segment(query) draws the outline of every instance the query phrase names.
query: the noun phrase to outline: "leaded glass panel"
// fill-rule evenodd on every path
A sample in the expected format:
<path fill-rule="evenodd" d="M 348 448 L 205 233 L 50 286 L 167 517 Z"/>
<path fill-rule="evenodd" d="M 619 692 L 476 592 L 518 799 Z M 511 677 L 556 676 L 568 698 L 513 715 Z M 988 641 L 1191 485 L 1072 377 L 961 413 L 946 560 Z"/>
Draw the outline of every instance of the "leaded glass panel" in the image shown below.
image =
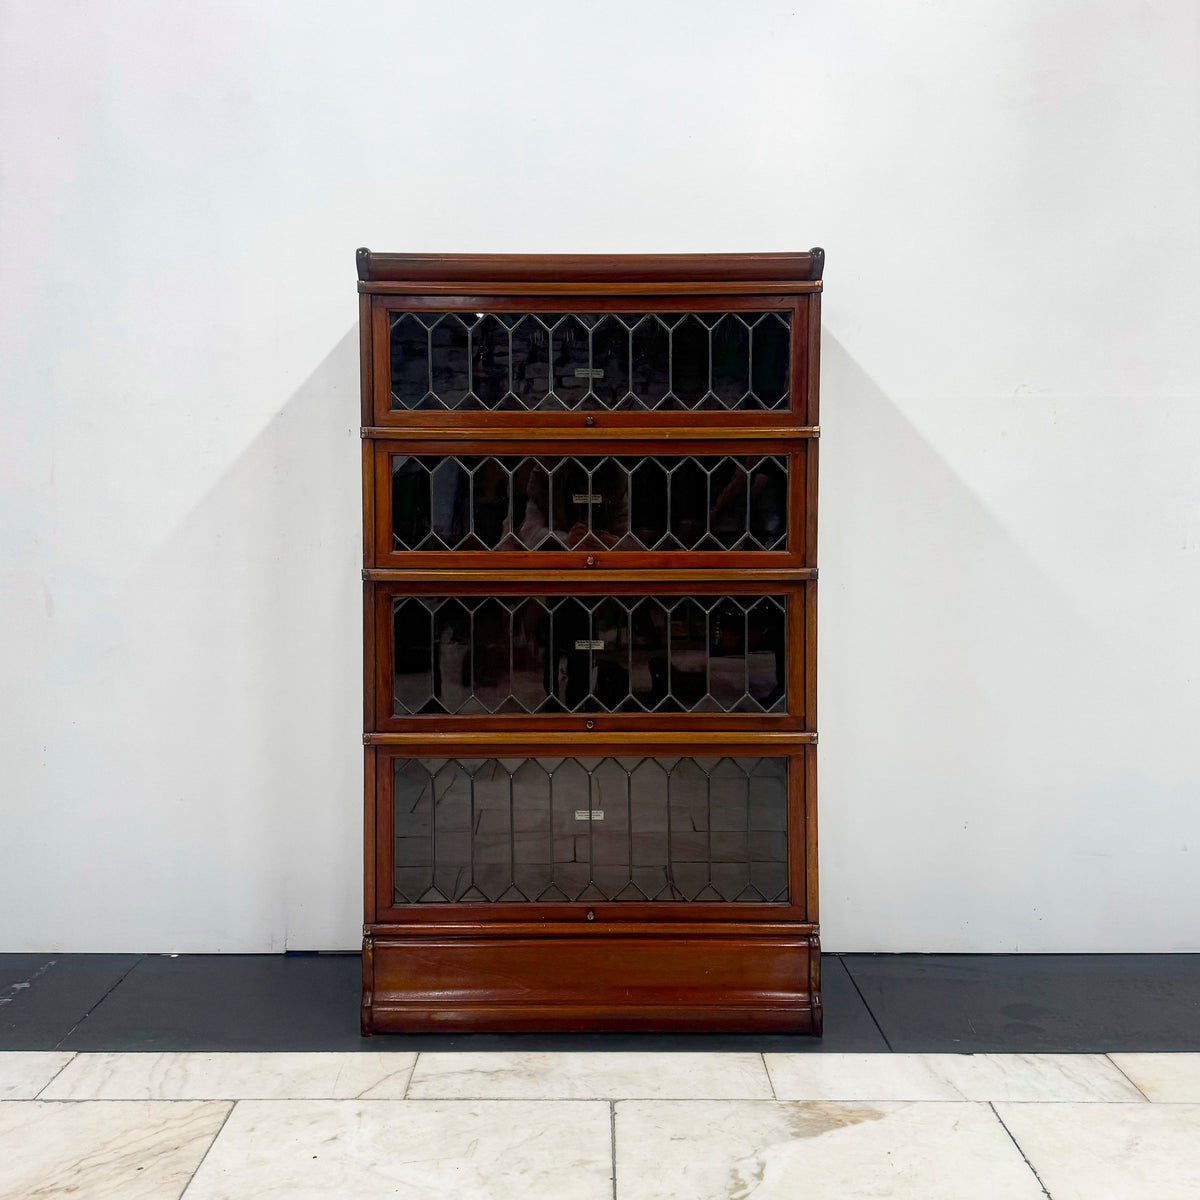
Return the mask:
<path fill-rule="evenodd" d="M 500 550 L 528 551 L 597 550 L 632 551 L 779 551 L 787 547 L 788 460 L 785 455 L 657 456 L 653 459 L 633 456 L 392 456 L 392 544 L 395 551 Z"/>
<path fill-rule="evenodd" d="M 410 596 L 393 598 L 393 715 L 606 712 L 635 713 L 786 713 L 786 599 L 784 595 L 687 596 Z"/>
<path fill-rule="evenodd" d="M 392 410 L 436 409 L 451 410 L 779 410 L 788 406 L 791 313 L 786 312 L 500 313 L 398 311 L 390 313 L 391 401 Z"/>
<path fill-rule="evenodd" d="M 787 760 L 781 757 L 669 758 L 577 758 L 395 759 L 393 768 L 394 842 L 394 900 L 395 904 L 587 901 L 785 902 L 787 898 Z"/>

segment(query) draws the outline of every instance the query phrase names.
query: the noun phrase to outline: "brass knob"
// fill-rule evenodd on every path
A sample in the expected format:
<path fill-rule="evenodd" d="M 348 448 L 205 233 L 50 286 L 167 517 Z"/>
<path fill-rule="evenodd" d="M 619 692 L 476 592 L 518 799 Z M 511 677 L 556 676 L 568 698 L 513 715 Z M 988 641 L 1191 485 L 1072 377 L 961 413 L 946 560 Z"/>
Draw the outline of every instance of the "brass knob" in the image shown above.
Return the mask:
<path fill-rule="evenodd" d="M 591 921 L 595 921 L 595 914 L 593 910 L 588 910 L 586 914 L 586 920 Z"/>
<path fill-rule="evenodd" d="M 589 414 L 585 416 L 585 425 L 590 426 L 594 426 L 595 421 L 593 416 Z"/>
<path fill-rule="evenodd" d="M 594 728 L 594 720 L 588 719 L 585 723 L 586 729 L 590 730 Z"/>
<path fill-rule="evenodd" d="M 586 559 L 586 566 L 590 567 L 595 565 L 595 558 L 592 556 L 588 556 Z"/>

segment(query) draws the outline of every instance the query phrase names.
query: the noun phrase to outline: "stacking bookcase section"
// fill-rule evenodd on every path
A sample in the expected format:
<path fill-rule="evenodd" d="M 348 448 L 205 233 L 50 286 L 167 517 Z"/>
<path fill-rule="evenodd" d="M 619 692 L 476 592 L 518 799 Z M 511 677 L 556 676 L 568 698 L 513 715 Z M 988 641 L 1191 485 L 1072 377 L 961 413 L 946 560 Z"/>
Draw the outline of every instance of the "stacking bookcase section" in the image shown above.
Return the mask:
<path fill-rule="evenodd" d="M 802 730 L 810 698 L 805 685 L 805 626 L 813 586 L 809 581 L 763 582 L 742 578 L 705 581 L 530 578 L 513 573 L 501 580 L 437 582 L 381 582 L 375 587 L 376 729 L 414 732 L 433 729 L 692 730 L 703 728 Z"/>
<path fill-rule="evenodd" d="M 540 279 L 520 278 L 516 260 L 483 256 L 463 260 L 463 279 L 435 278 L 446 270 L 446 258 L 369 255 L 359 261 L 363 291 L 374 296 L 371 313 L 372 388 L 363 424 L 416 430 L 428 428 L 503 431 L 577 428 L 687 430 L 725 427 L 732 431 L 815 426 L 817 413 L 807 405 L 817 370 L 821 252 L 793 255 L 709 256 L 712 265 L 687 282 L 678 277 L 689 256 L 646 257 L 644 280 L 621 278 L 631 258 L 580 260 L 592 279 L 565 280 L 570 265 L 545 259 Z M 717 278 L 719 257 L 746 278 Z M 474 269 L 488 273 L 489 280 L 464 278 Z M 486 294 L 464 294 L 466 284 L 487 289 Z"/>
<path fill-rule="evenodd" d="M 821 1032 L 819 927 L 817 923 L 815 670 L 819 313 L 823 253 L 691 256 L 382 256 L 359 250 L 364 520 L 365 900 L 362 1030 L 763 1030 Z"/>
<path fill-rule="evenodd" d="M 575 1030 L 661 1028 L 810 1031 L 819 1014 L 819 955 L 815 918 L 815 879 L 804 869 L 816 824 L 807 793 L 814 747 L 793 742 L 703 738 L 644 740 L 526 738 L 519 743 L 488 741 L 482 734 L 434 754 L 415 742 L 377 747 L 377 855 L 373 870 L 377 931 L 369 942 L 369 1020 L 373 1029 L 458 1028 Z"/>
<path fill-rule="evenodd" d="M 688 567 L 803 567 L 809 551 L 803 519 L 807 469 L 806 440 L 794 437 L 721 443 L 714 440 L 674 440 L 665 446 L 597 436 L 514 441 L 375 440 L 376 556 L 377 565 L 546 570 L 576 567 L 650 570 L 673 564 Z"/>

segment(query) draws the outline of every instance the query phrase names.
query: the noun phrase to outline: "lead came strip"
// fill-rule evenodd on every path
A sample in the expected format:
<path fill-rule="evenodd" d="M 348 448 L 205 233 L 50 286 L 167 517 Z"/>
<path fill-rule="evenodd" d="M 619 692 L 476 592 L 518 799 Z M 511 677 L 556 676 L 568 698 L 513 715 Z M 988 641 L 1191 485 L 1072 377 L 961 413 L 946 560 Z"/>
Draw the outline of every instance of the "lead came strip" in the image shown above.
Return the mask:
<path fill-rule="evenodd" d="M 450 902 L 681 901 L 740 903 L 787 902 L 787 760 L 783 757 L 602 758 L 396 759 L 393 770 L 395 859 L 394 900 L 396 904 L 442 904 Z M 601 796 L 612 801 L 603 808 L 586 802 Z"/>
<path fill-rule="evenodd" d="M 779 551 L 787 549 L 788 460 L 786 455 L 611 457 L 553 456 L 392 456 L 392 542 L 394 551 L 502 550 L 559 551 L 563 550 L 648 551 L 678 550 Z"/>
<path fill-rule="evenodd" d="M 396 596 L 392 602 L 394 716 L 497 713 L 638 712 L 786 713 L 787 604 L 784 596 L 741 594 L 734 596 Z"/>
<path fill-rule="evenodd" d="M 547 313 L 391 312 L 389 322 L 392 409 L 526 410 L 601 409 L 771 410 L 787 408 L 789 389 L 791 318 L 790 312 L 705 312 L 685 313 Z"/>

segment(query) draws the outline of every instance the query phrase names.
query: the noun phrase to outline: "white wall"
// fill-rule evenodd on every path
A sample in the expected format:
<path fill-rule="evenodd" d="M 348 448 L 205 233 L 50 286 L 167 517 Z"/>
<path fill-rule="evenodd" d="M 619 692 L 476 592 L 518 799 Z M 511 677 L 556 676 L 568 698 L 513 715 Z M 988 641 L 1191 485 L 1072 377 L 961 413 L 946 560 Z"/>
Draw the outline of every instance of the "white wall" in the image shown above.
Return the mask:
<path fill-rule="evenodd" d="M 0 949 L 234 951 L 356 947 L 360 917 L 359 560 L 355 246 L 397 251 L 716 251 L 826 248 L 821 565 L 822 890 L 826 943 L 832 950 L 1200 950 L 1200 539 L 1198 33 L 1195 6 L 1177 1 L 655 2 L 364 3 L 81 1 L 6 4 L 0 24 L 0 370 Z"/>

